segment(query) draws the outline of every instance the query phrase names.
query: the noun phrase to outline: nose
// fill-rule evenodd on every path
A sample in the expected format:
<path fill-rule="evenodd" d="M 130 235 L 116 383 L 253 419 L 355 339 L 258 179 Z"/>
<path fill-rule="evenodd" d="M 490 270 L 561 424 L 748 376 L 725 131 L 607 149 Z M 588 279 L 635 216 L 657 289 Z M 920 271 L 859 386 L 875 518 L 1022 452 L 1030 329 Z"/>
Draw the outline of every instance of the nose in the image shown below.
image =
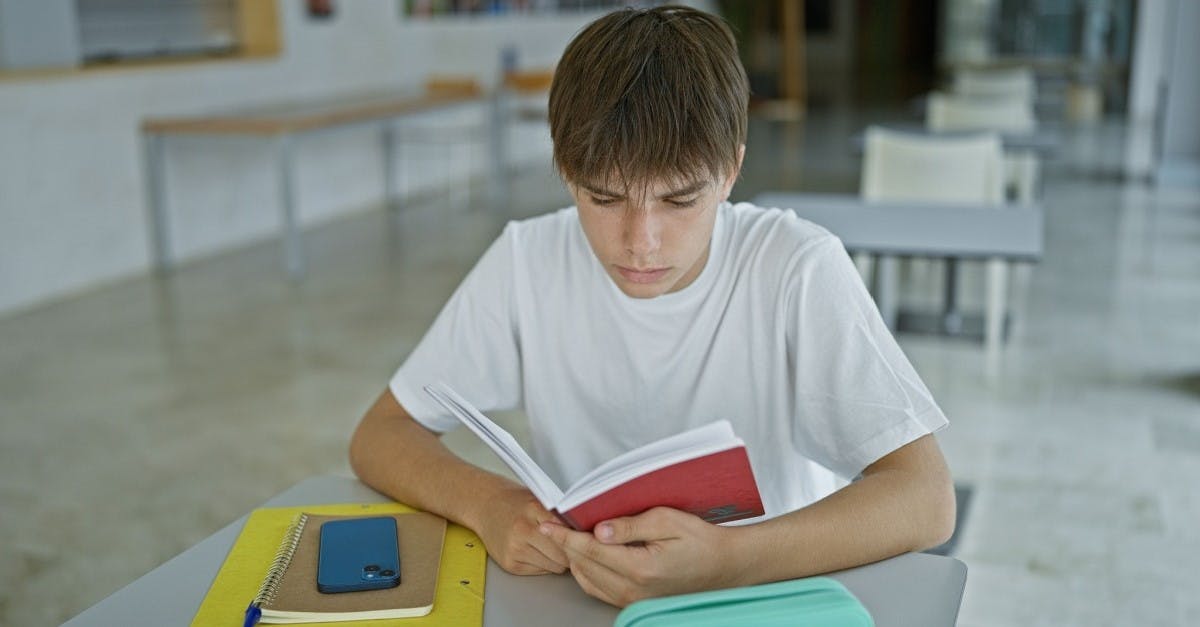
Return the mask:
<path fill-rule="evenodd" d="M 649 261 L 657 252 L 661 244 L 661 226 L 659 218 L 655 215 L 654 211 L 648 207 L 633 206 L 627 210 L 624 219 L 623 232 L 624 242 L 627 252 L 631 254 L 636 261 Z"/>

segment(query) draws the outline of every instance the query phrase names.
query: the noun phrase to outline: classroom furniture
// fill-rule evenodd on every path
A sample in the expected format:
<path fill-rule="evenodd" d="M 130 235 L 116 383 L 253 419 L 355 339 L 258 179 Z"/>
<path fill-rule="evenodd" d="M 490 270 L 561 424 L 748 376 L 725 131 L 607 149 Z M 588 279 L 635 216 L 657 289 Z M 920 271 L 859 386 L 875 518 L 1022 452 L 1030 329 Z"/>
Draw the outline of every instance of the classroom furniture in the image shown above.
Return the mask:
<path fill-rule="evenodd" d="M 926 125 L 932 131 L 968 131 L 989 130 L 1028 134 L 1034 131 L 1036 124 L 1031 102 L 1022 98 L 1004 97 L 987 97 L 965 96 L 941 93 L 933 93 L 928 96 L 926 112 Z"/>
<path fill-rule="evenodd" d="M 442 115 L 435 118 L 408 116 L 397 119 L 393 128 L 393 140 L 406 149 L 420 153 L 425 161 L 441 160 L 440 168 L 455 169 L 469 175 L 474 172 L 474 158 L 479 146 L 487 144 L 492 140 L 491 129 L 492 120 L 476 115 Z M 427 93 L 483 93 L 483 89 L 474 76 L 450 75 L 437 75 L 427 77 L 423 86 Z M 445 192 L 448 198 L 456 188 L 465 193 L 465 202 L 469 207 L 471 200 L 471 184 L 448 177 L 445 183 Z M 401 166 L 402 182 L 409 188 L 406 171 Z"/>
<path fill-rule="evenodd" d="M 503 73 L 501 84 L 503 94 L 510 99 L 510 113 L 519 119 L 548 122 L 548 99 L 554 76 L 554 68 L 542 68 L 538 69 L 510 70 Z"/>
<path fill-rule="evenodd" d="M 1014 66 L 1013 67 L 979 68 L 960 67 L 953 70 L 952 92 L 960 96 L 991 99 L 1017 99 L 1032 104 L 1037 98 L 1035 74 L 1029 66 Z"/>
<path fill-rule="evenodd" d="M 848 251 L 897 256 L 989 260 L 989 267 L 1000 266 L 1004 263 L 1037 261 L 1043 253 L 1043 210 L 1038 205 L 1010 205 L 999 207 L 970 203 L 915 201 L 870 201 L 855 195 L 840 194 L 812 194 L 776 191 L 762 193 L 752 200 L 758 206 L 791 209 L 801 217 L 824 227 L 840 238 Z M 987 325 L 979 317 L 967 316 L 962 319 L 962 333 L 983 338 L 987 347 L 994 348 L 1000 343 L 1001 281 L 989 281 Z"/>
<path fill-rule="evenodd" d="M 147 624 L 188 625 L 244 523 L 244 516 L 65 623 L 69 627 Z M 908 554 L 830 575 L 848 587 L 869 609 L 878 627 L 917 625 L 925 627 L 951 627 L 955 622 L 966 578 L 966 566 L 956 559 L 926 554 Z M 585 595 L 568 575 L 525 577 L 510 575 L 488 560 L 483 624 L 493 626 L 521 625 L 527 627 L 571 625 L 575 627 L 610 626 L 619 610 Z M 387 499 L 351 477 L 322 476 L 308 479 L 267 501 L 264 506 L 292 506 L 329 503 L 382 502 Z M 231 624 L 239 624 L 241 617 L 231 617 Z"/>
<path fill-rule="evenodd" d="M 1034 131 L 1018 131 L 992 130 L 1000 138 L 1003 149 L 1007 152 L 1016 151 L 1030 151 L 1043 158 L 1053 157 L 1062 143 L 1061 134 L 1052 129 L 1040 128 Z M 931 130 L 925 122 L 915 123 L 889 123 L 873 124 L 869 127 L 877 127 L 915 135 L 928 135 L 938 137 L 952 137 L 977 134 L 980 129 L 969 129 L 953 130 L 947 129 Z M 861 154 L 865 143 L 865 129 L 850 137 L 851 150 L 856 154 Z"/>
<path fill-rule="evenodd" d="M 860 195 L 869 202 L 891 201 L 956 202 L 988 207 L 1000 206 L 1004 203 L 1003 156 L 998 138 L 988 133 L 950 138 L 908 135 L 884 129 L 868 129 L 861 174 Z M 944 262 L 943 310 L 938 317 L 925 314 L 900 316 L 898 304 L 898 259 L 890 255 L 877 255 L 875 261 L 875 298 L 888 327 L 901 331 L 915 331 L 962 335 L 963 315 L 958 308 L 959 259 L 947 257 Z M 1002 260 L 988 260 L 988 306 L 985 321 L 990 326 L 992 315 L 1005 316 L 1004 296 L 1007 292 L 1007 267 Z M 994 340 L 999 336 L 985 335 L 985 340 Z M 859 256 L 860 270 L 866 267 Z M 992 311 L 992 306 L 998 307 L 998 314 Z"/>
<path fill-rule="evenodd" d="M 967 133 L 984 131 L 1031 135 L 1035 133 L 1037 125 L 1033 110 L 1033 101 L 1023 97 L 1002 94 L 993 96 L 964 96 L 933 93 L 928 97 L 926 112 L 926 127 L 934 133 L 955 132 Z M 1019 202 L 1030 203 L 1035 199 L 1040 168 L 1040 161 L 1037 150 L 1027 147 L 1006 146 L 1004 157 L 1005 180 L 1013 195 Z"/>
<path fill-rule="evenodd" d="M 545 129 L 545 136 L 549 138 L 549 94 L 554 76 L 554 68 L 532 68 L 520 70 L 512 69 L 503 71 L 499 87 L 496 91 L 496 111 L 507 123 L 497 127 L 498 131 L 497 140 L 493 146 L 495 150 L 504 151 L 511 142 L 510 132 L 519 126 L 525 124 L 532 124 Z"/>
<path fill-rule="evenodd" d="M 487 102 L 487 97 L 476 85 L 463 87 L 446 86 L 440 89 L 410 90 L 365 94 L 349 94 L 325 100 L 284 103 L 240 111 L 225 112 L 208 115 L 145 119 L 142 123 L 145 174 L 149 204 L 151 239 L 156 270 L 167 271 L 175 264 L 172 249 L 163 151 L 166 138 L 173 135 L 233 136 L 261 138 L 273 142 L 280 197 L 285 268 L 292 278 L 299 279 L 306 273 L 301 231 L 298 219 L 294 159 L 295 143 L 306 135 L 361 125 L 372 125 L 379 128 L 383 137 L 384 199 L 390 204 L 397 193 L 394 178 L 396 154 L 393 120 L 407 114 L 469 103 Z M 500 134 L 496 127 L 504 122 L 494 111 L 494 105 L 490 110 L 494 138 Z M 503 160 L 503 152 L 495 149 L 493 158 Z M 493 174 L 493 185 L 504 177 Z M 493 164 L 493 170 L 503 168 L 500 161 Z"/>

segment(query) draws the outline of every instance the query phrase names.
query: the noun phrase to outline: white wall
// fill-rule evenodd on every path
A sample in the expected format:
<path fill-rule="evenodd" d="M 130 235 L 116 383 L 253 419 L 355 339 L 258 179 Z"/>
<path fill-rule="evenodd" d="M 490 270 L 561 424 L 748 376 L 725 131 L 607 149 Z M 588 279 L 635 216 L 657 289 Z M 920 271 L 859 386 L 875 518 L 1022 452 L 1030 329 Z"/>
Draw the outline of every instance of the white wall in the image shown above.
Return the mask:
<path fill-rule="evenodd" d="M 1160 183 L 1171 185 L 1177 184 L 1200 187 L 1200 73 L 1195 64 L 1200 55 L 1200 39 L 1196 35 L 1196 27 L 1200 25 L 1200 4 L 1192 0 L 1177 0 L 1176 11 L 1173 15 L 1171 46 L 1169 52 L 1166 101 L 1164 106 L 1162 162 L 1156 175 Z"/>
<path fill-rule="evenodd" d="M 575 32 L 597 14 L 586 13 L 543 16 L 466 18 L 403 22 L 395 0 L 359 0 L 337 4 L 337 16 L 330 21 L 308 21 L 299 2 L 280 2 L 284 52 L 276 59 L 81 73 L 36 79 L 0 79 L 0 312 L 9 312 L 110 280 L 148 271 L 150 259 L 138 124 L 145 117 L 196 114 L 272 102 L 419 85 L 428 72 L 474 73 L 487 83 L 493 82 L 501 47 L 517 46 L 521 66 L 538 67 L 552 65 Z M 176 254 L 187 260 L 277 233 L 278 193 L 269 144 L 249 138 L 179 137 L 168 139 L 166 157 L 172 240 Z M 298 146 L 299 212 L 307 224 L 378 203 L 382 188 L 379 137 L 367 128 L 303 137 Z M 512 142 L 526 151 L 517 158 L 549 160 L 549 142 Z M 436 184 L 433 174 L 447 170 L 428 164 L 431 176 L 408 177 Z"/>
<path fill-rule="evenodd" d="M 1127 176 L 1138 178 L 1148 177 L 1152 174 L 1156 164 L 1155 127 L 1160 111 L 1160 93 L 1165 79 L 1167 47 L 1171 28 L 1170 17 L 1176 0 L 1144 0 L 1138 4 L 1135 25 L 1128 100 L 1128 124 L 1125 171 Z"/>
<path fill-rule="evenodd" d="M 1200 185 L 1200 73 L 1196 72 L 1194 60 L 1200 55 L 1200 41 L 1195 36 L 1195 25 L 1200 24 L 1200 4 L 1190 0 L 1144 0 L 1138 4 L 1129 91 L 1129 112 L 1126 148 L 1126 174 L 1135 177 L 1150 177 L 1163 184 Z"/>

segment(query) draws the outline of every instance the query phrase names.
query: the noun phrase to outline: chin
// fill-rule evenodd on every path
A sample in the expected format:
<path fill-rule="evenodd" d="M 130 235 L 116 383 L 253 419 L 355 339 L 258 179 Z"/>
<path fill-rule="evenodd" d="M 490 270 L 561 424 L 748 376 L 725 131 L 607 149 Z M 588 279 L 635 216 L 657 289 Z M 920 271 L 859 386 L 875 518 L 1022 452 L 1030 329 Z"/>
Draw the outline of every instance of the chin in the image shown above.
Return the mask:
<path fill-rule="evenodd" d="M 613 277 L 614 281 L 620 290 L 627 296 L 638 299 L 648 299 L 655 298 L 669 292 L 670 285 L 666 282 L 647 284 L 633 283 Z"/>

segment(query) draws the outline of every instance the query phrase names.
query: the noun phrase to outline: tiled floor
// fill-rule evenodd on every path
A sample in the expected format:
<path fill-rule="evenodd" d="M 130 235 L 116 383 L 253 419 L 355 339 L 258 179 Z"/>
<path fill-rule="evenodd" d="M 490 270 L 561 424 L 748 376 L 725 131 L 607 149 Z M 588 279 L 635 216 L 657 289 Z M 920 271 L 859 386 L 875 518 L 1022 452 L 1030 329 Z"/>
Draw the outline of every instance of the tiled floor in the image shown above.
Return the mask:
<path fill-rule="evenodd" d="M 289 485 L 314 473 L 349 472 L 344 455 L 349 431 L 480 252 L 509 217 L 539 213 L 567 199 L 548 170 L 523 173 L 516 188 L 516 213 L 446 208 L 443 202 L 408 207 L 393 229 L 382 212 L 365 213 L 310 231 L 311 277 L 296 286 L 283 280 L 275 244 L 267 243 L 188 265 L 167 280 L 130 280 L 0 321 L 0 624 L 35 625 L 60 623 Z M 961 614 L 961 625 L 1200 625 L 1200 487 L 1200 192 L 1155 190 L 1117 182 L 1109 175 L 1120 158 L 1120 129 L 1068 130 L 1066 149 L 1046 175 L 1047 255 L 1014 288 L 1014 336 L 999 358 L 988 363 L 977 344 L 904 335 L 902 344 L 953 421 L 941 439 L 957 479 L 974 487 L 972 507 L 956 552 L 971 568 Z M 754 124 L 739 199 L 768 188 L 852 192 L 858 167 L 845 138 L 877 113 L 814 113 L 804 125 Z M 455 433 L 453 447 L 495 468 L 467 433 Z M 934 285 L 911 289 L 912 301 L 937 292 Z"/>

